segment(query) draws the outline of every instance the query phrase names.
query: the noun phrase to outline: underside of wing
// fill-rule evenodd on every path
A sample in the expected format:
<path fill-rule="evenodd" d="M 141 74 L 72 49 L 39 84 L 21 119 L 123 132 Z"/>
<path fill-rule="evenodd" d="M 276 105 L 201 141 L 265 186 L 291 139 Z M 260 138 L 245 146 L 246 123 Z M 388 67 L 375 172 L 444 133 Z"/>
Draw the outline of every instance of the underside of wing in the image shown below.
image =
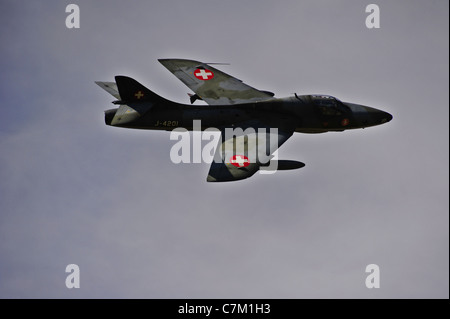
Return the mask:
<path fill-rule="evenodd" d="M 207 182 L 219 182 L 232 181 L 244 179 L 252 176 L 259 170 L 261 166 L 270 166 L 270 162 L 272 155 L 293 133 L 293 129 L 286 127 L 281 129 L 268 127 L 260 123 L 245 123 L 237 128 L 226 128 L 221 130 L 221 138 L 217 147 L 207 178 Z"/>
<path fill-rule="evenodd" d="M 196 94 L 195 98 L 190 100 L 201 99 L 210 105 L 226 105 L 247 103 L 261 101 L 270 99 L 274 96 L 269 92 L 261 91 L 247 85 L 241 81 L 207 64 L 198 61 L 179 59 L 159 59 L 159 62 L 162 64 Z"/>

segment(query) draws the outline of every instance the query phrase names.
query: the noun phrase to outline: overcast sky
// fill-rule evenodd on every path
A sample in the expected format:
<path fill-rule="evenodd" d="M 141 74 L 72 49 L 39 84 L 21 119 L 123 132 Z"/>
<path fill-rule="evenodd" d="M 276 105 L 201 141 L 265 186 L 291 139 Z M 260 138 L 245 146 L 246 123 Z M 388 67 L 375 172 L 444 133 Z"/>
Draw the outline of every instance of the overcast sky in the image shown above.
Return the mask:
<path fill-rule="evenodd" d="M 125 1 L 72 1 L 80 6 L 80 29 L 66 29 L 66 1 L 0 1 L 1 82 L 0 155 L 0 298 L 449 298 L 449 4 L 447 0 L 419 1 L 213 1 L 209 0 Z M 297 133 L 280 148 L 279 158 L 306 162 L 305 168 L 268 175 L 257 174 L 248 180 L 231 183 L 206 183 L 209 164 L 172 164 L 169 154 L 174 143 L 167 132 L 129 130 L 105 126 L 103 111 L 112 107 L 114 98 L 97 86 L 93 81 L 113 81 L 115 75 L 129 75 L 166 98 L 187 104 L 189 89 L 158 62 L 157 58 L 183 58 L 232 64 L 217 67 L 256 88 L 274 92 L 278 98 L 297 94 L 330 94 L 344 101 L 372 106 L 390 112 L 395 118 L 388 124 L 363 130 L 311 135 Z M 380 29 L 366 29 L 366 4 L 377 3 L 380 8 Z M 80 269 L 80 289 L 68 289 L 65 285 L 67 264 L 77 264 Z M 380 266 L 380 289 L 368 289 L 365 285 L 367 264 Z"/>

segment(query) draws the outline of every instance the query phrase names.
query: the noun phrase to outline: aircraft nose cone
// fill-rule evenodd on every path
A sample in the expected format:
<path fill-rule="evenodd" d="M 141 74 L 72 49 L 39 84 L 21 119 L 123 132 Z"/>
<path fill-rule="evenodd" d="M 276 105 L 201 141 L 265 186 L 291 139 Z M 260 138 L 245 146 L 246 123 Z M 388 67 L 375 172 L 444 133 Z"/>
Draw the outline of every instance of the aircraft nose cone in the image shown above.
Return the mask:
<path fill-rule="evenodd" d="M 391 121 L 393 117 L 392 115 L 384 111 L 374 108 L 366 106 L 364 107 L 367 112 L 368 112 L 369 116 L 369 122 L 371 122 L 371 125 L 379 125 Z"/>
<path fill-rule="evenodd" d="M 379 119 L 380 124 L 386 123 L 392 120 L 393 118 L 393 116 L 389 113 L 383 111 L 379 111 L 379 114 L 377 114 L 377 118 Z"/>
<path fill-rule="evenodd" d="M 352 111 L 354 117 L 358 126 L 363 128 L 366 127 L 374 126 L 389 122 L 393 119 L 393 116 L 385 111 L 367 106 L 356 104 L 346 102 L 346 104 Z"/>

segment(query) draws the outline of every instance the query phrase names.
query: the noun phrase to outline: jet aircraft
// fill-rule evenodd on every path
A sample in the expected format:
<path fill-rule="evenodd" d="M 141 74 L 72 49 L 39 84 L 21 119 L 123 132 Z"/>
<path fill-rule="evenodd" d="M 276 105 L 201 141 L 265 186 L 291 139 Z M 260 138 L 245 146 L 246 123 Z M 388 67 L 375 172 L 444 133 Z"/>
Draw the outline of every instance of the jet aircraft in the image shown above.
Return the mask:
<path fill-rule="evenodd" d="M 181 128 L 188 130 L 214 128 L 222 132 L 207 178 L 207 182 L 219 182 L 241 180 L 252 176 L 259 170 L 274 167 L 278 170 L 298 169 L 304 166 L 302 162 L 287 160 L 271 161 L 273 152 L 295 133 L 320 133 L 370 127 L 389 122 L 392 118 L 391 114 L 371 107 L 342 101 L 330 95 L 296 95 L 277 99 L 273 93 L 256 89 L 206 63 L 183 59 L 161 59 L 157 60 L 195 93 L 189 94 L 191 105 L 177 103 L 161 97 L 133 79 L 125 76 L 115 76 L 115 82 L 94 82 L 117 99 L 114 103 L 120 107 L 105 111 L 105 121 L 107 125 L 126 128 L 156 130 L 170 130 Z M 192 105 L 197 100 L 204 100 L 209 105 Z M 201 120 L 201 127 L 195 127 L 193 120 Z M 225 134 L 232 128 L 232 134 Z"/>

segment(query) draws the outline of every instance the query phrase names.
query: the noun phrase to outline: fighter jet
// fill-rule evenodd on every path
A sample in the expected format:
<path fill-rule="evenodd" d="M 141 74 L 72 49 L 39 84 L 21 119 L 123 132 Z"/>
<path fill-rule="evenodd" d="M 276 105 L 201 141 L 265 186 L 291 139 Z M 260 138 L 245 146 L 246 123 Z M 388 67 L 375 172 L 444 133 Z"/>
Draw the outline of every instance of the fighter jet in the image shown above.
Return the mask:
<path fill-rule="evenodd" d="M 191 104 L 180 104 L 161 97 L 133 79 L 125 76 L 115 76 L 115 82 L 94 82 L 117 99 L 114 103 L 120 107 L 105 111 L 105 124 L 111 126 L 136 129 L 159 130 L 171 130 L 182 128 L 189 130 L 204 130 L 208 128 L 216 128 L 221 134 L 207 178 L 207 182 L 220 182 L 241 180 L 252 176 L 259 170 L 269 169 L 284 170 L 302 168 L 305 163 L 289 160 L 273 160 L 273 153 L 295 133 L 320 133 L 364 128 L 383 124 L 392 120 L 392 114 L 367 106 L 341 101 L 333 96 L 318 94 L 296 95 L 277 99 L 273 93 L 256 89 L 206 63 L 183 59 L 162 59 L 158 61 L 195 93 L 189 95 Z M 198 100 L 202 100 L 209 105 L 192 105 Z M 201 121 L 199 126 L 194 125 L 195 121 Z"/>

